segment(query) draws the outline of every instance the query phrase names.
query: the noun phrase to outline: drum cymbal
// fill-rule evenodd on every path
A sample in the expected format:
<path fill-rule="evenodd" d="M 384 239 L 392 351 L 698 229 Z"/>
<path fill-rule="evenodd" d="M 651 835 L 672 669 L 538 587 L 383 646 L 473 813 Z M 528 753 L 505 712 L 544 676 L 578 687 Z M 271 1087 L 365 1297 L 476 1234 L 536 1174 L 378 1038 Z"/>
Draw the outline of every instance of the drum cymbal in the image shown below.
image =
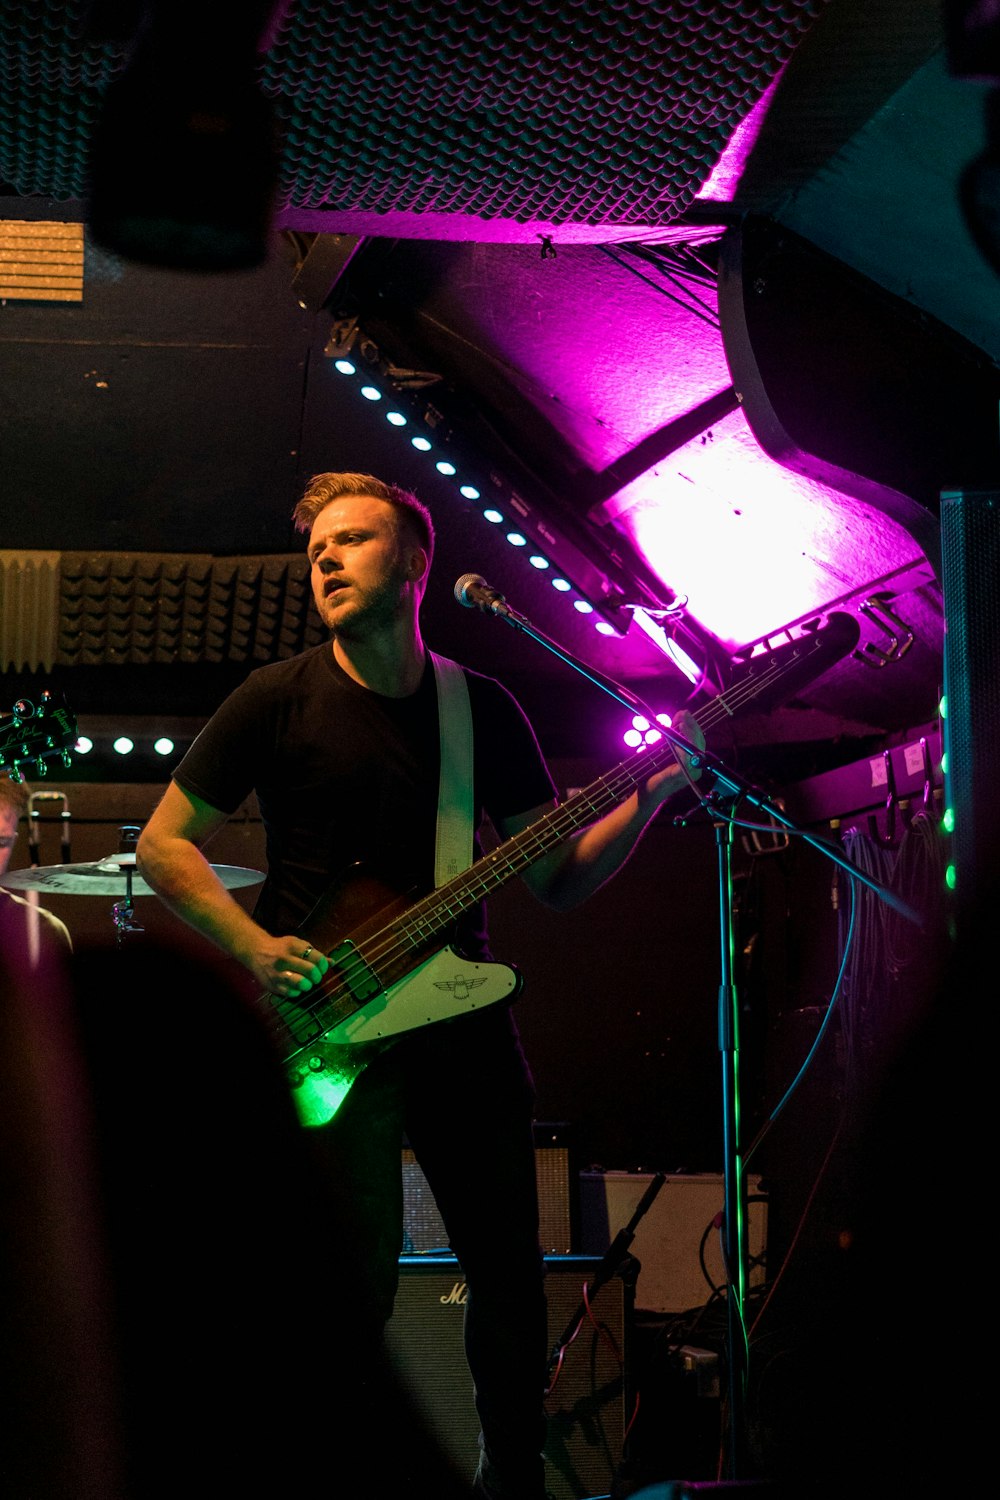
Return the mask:
<path fill-rule="evenodd" d="M 45 891 L 54 894 L 67 894 L 122 897 L 126 895 L 131 871 L 131 896 L 136 897 L 156 894 L 135 868 L 137 856 L 132 853 L 111 855 L 99 861 L 28 868 L 7 872 L 0 877 L 0 885 L 14 889 Z M 232 889 L 254 885 L 264 880 L 264 873 L 255 869 L 216 864 L 211 867 L 226 887 Z"/>

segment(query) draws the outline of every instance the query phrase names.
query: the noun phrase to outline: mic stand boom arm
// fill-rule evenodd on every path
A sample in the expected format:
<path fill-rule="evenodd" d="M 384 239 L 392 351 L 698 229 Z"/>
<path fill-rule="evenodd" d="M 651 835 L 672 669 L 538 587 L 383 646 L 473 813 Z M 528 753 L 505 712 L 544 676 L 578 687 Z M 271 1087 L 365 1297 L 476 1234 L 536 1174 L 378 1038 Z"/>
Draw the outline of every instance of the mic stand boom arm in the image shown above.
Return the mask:
<path fill-rule="evenodd" d="M 747 801 L 816 848 L 877 894 L 902 916 L 918 925 L 923 925 L 923 918 L 893 891 L 868 875 L 851 861 L 838 846 L 794 822 L 767 794 L 737 774 L 725 763 L 706 749 L 697 747 L 671 727 L 660 726 L 660 732 L 680 751 L 715 777 L 716 789 L 702 800 L 710 806 L 713 800 L 720 802 L 723 796 Z M 620 684 L 581 662 L 540 631 L 504 601 L 487 611 L 533 639 L 626 707 L 658 724 L 654 711 Z"/>
<path fill-rule="evenodd" d="M 746 1385 L 748 1362 L 744 1308 L 749 1283 L 748 1202 L 738 1130 L 740 1115 L 739 1080 L 739 1012 L 733 974 L 734 945 L 732 872 L 731 867 L 733 817 L 720 812 L 715 821 L 718 862 L 721 967 L 718 1000 L 718 1042 L 722 1063 L 724 1175 L 724 1247 L 727 1296 L 727 1358 L 729 1430 L 727 1465 L 730 1480 L 744 1479 L 749 1448 L 746 1429 Z M 714 775 L 717 787 L 702 800 L 704 806 L 720 808 L 723 798 L 744 799 L 805 840 L 880 896 L 887 904 L 916 925 L 924 925 L 920 915 L 886 887 L 857 867 L 839 848 L 796 824 L 776 803 L 707 750 L 697 748 L 672 728 L 663 727 L 662 732 L 677 750 Z M 656 722 L 656 715 L 627 689 L 572 656 L 500 598 L 485 610 L 531 638 L 626 707 Z"/>
<path fill-rule="evenodd" d="M 533 626 L 526 618 L 503 600 L 484 611 L 502 620 L 516 630 L 527 635 L 550 651 L 575 670 L 625 706 L 652 718 L 651 710 L 632 694 L 611 679 L 583 663 L 568 653 L 553 640 Z M 698 755 L 697 751 L 692 747 L 693 754 Z"/>

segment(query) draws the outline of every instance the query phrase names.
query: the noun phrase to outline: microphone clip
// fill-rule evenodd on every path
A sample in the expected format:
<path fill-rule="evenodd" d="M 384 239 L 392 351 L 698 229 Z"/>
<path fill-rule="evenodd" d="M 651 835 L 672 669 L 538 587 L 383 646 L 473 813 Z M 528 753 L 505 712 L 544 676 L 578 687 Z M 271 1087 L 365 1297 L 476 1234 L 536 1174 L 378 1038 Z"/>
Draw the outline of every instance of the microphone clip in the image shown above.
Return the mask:
<path fill-rule="evenodd" d="M 458 578 L 454 588 L 454 596 L 459 603 L 468 608 L 478 608 L 487 613 L 512 620 L 516 618 L 516 614 L 506 602 L 504 595 L 498 590 L 494 589 L 479 574 L 469 573 Z"/>

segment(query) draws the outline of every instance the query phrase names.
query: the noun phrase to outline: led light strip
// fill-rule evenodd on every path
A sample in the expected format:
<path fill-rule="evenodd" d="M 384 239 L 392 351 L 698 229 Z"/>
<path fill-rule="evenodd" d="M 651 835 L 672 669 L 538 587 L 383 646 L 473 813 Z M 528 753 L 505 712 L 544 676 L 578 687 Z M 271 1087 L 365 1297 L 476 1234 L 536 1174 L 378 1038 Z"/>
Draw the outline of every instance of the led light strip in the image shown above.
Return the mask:
<path fill-rule="evenodd" d="M 529 536 L 524 514 L 512 523 L 504 512 L 483 497 L 480 487 L 462 476 L 454 462 L 446 457 L 434 457 L 440 446 L 422 431 L 408 437 L 412 447 L 428 456 L 439 474 L 455 481 L 459 494 L 472 504 L 480 503 L 479 513 L 487 523 L 505 529 L 506 541 L 517 550 L 523 549 L 529 565 L 538 572 L 551 573 L 550 584 L 556 591 L 565 596 L 576 612 L 584 616 L 596 616 L 594 623 L 597 633 L 606 636 L 621 636 L 622 630 L 601 613 L 600 609 L 587 594 L 556 568 L 547 551 L 539 549 Z M 383 415 L 390 425 L 401 431 L 416 420 L 404 410 L 398 395 L 394 394 Z M 366 375 L 358 391 L 363 398 L 374 405 L 386 400 L 385 392 Z M 360 373 L 354 360 L 342 355 L 333 360 L 333 367 L 340 375 L 350 378 Z M 519 508 L 516 497 L 510 499 L 511 508 L 516 512 Z M 522 501 L 520 509 L 527 512 L 528 508 Z"/>
<path fill-rule="evenodd" d="M 554 568 L 552 561 L 545 551 L 533 549 L 523 522 L 512 526 L 503 512 L 483 497 L 480 487 L 461 476 L 455 463 L 446 457 L 431 458 L 437 473 L 455 481 L 460 495 L 472 504 L 479 504 L 479 513 L 487 523 L 500 527 L 511 526 L 506 532 L 506 541 L 516 549 L 523 549 L 530 565 L 542 573 Z M 673 638 L 644 609 L 631 608 L 630 615 L 648 638 L 693 685 L 701 682 L 704 674 Z M 603 636 L 622 636 L 621 629 L 603 616 L 593 601 L 561 572 L 553 571 L 549 581 L 555 590 L 565 596 L 580 615 L 595 615 L 595 630 Z M 624 743 L 638 751 L 662 737 L 661 731 L 646 719 L 634 715 L 622 736 Z M 407 415 L 397 392 L 384 412 L 387 423 L 401 431 L 420 419 Z M 361 397 L 373 405 L 386 401 L 385 391 L 368 376 L 363 376 L 359 389 Z M 439 445 L 422 431 L 408 437 L 412 448 L 430 456 L 439 451 Z M 342 376 L 351 378 L 360 375 L 356 362 L 345 355 L 333 358 L 333 367 Z M 668 713 L 655 715 L 659 722 L 669 727 L 672 720 Z M 518 510 L 518 497 L 510 496 L 513 510 Z M 520 502 L 520 508 L 528 512 L 526 502 Z"/>

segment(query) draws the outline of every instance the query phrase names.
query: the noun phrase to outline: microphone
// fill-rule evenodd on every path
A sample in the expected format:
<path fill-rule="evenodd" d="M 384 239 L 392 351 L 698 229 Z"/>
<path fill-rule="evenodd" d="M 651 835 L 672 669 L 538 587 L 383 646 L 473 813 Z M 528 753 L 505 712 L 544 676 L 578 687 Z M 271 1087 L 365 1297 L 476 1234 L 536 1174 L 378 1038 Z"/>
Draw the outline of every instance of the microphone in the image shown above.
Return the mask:
<path fill-rule="evenodd" d="M 468 608 L 477 608 L 497 616 L 509 616 L 513 613 L 505 600 L 504 595 L 492 587 L 478 574 L 468 573 L 458 579 L 454 588 L 454 596 L 459 603 Z"/>

